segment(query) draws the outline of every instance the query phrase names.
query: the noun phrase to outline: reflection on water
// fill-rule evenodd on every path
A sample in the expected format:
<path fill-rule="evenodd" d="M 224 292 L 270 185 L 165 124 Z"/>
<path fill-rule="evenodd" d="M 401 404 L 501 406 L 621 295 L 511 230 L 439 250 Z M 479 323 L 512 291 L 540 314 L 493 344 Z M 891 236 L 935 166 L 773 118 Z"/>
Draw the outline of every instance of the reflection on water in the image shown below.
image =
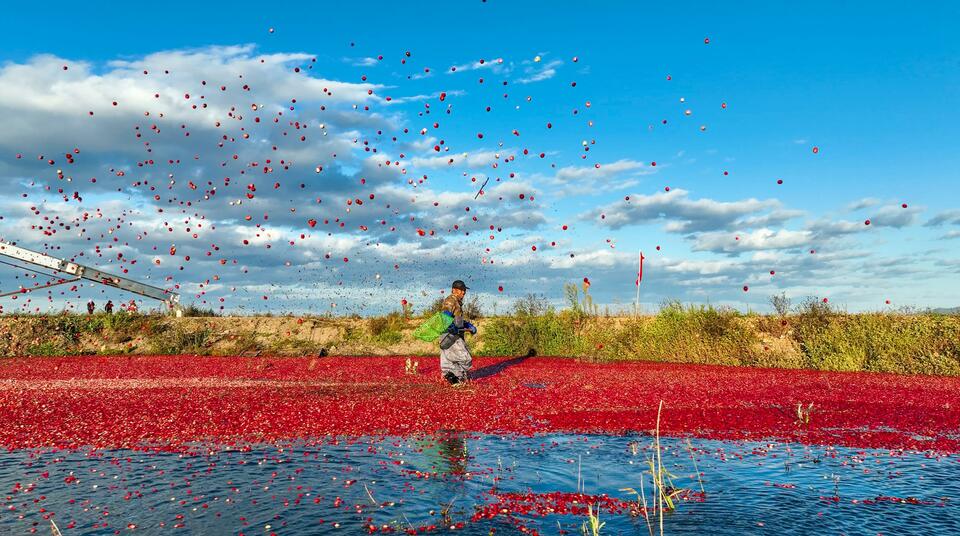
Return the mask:
<path fill-rule="evenodd" d="M 440 475 L 460 476 L 466 474 L 468 455 L 466 435 L 455 431 L 444 431 L 434 436 L 425 436 L 415 440 L 422 450 L 424 456 L 431 460 L 435 472 Z"/>
<path fill-rule="evenodd" d="M 433 436 L 337 438 L 286 445 L 259 445 L 237 450 L 206 446 L 187 454 L 122 451 L 17 451 L 0 453 L 0 534 L 48 533 L 52 517 L 66 534 L 110 534 L 135 530 L 148 534 L 176 528 L 195 534 L 291 534 L 370 531 L 400 532 L 456 529 L 465 534 L 515 533 L 522 528 L 548 534 L 564 531 L 579 533 L 587 503 L 599 505 L 605 534 L 649 534 L 643 518 L 636 515 L 636 497 L 621 489 L 639 488 L 650 449 L 649 437 L 553 435 L 529 437 L 479 436 L 450 431 Z M 666 534 L 901 534 L 919 531 L 928 534 L 960 533 L 960 519 L 955 502 L 960 493 L 958 458 L 898 452 L 777 444 L 664 439 L 662 456 L 676 486 L 692 491 L 665 520 Z M 706 499 L 697 494 L 702 483 Z"/>

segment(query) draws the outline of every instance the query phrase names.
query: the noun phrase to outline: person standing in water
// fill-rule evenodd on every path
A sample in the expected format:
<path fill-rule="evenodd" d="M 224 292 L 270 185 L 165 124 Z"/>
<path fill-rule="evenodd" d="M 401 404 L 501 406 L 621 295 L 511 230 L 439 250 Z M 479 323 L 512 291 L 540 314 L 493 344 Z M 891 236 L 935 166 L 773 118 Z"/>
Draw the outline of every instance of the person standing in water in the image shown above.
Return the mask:
<path fill-rule="evenodd" d="M 453 321 L 447 331 L 440 339 L 441 354 L 440 359 L 440 366 L 443 377 L 449 384 L 462 387 L 468 378 L 468 372 L 472 366 L 472 356 L 468 347 L 465 342 L 464 335 L 467 331 L 475 335 L 478 330 L 471 322 L 464 320 L 462 308 L 464 297 L 468 288 L 462 280 L 457 280 L 452 283 L 451 293 L 443 300 L 441 310 L 443 314 L 451 317 Z"/>

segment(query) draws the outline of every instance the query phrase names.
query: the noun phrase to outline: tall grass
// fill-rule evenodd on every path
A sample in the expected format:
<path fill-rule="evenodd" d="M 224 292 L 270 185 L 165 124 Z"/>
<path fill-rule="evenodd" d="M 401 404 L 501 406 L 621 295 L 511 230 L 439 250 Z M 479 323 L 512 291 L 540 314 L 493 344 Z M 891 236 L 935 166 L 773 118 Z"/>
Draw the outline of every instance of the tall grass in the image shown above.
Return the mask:
<path fill-rule="evenodd" d="M 530 313 L 524 304 L 519 304 L 511 316 L 490 319 L 483 323 L 480 353 L 490 355 L 556 355 L 584 357 L 601 360 L 634 360 L 846 371 L 866 371 L 908 374 L 960 375 L 960 316 L 935 314 L 867 313 L 851 314 L 835 310 L 822 300 L 810 298 L 790 312 L 788 302 L 780 301 L 777 315 L 765 316 L 741 313 L 736 310 L 705 305 L 683 305 L 678 302 L 666 302 L 655 316 L 610 318 L 587 313 L 582 304 L 560 311 L 549 308 L 542 312 Z M 568 287 L 569 298 L 573 299 L 577 287 Z"/>
<path fill-rule="evenodd" d="M 632 359 L 692 363 L 705 363 L 739 365 L 753 361 L 759 339 L 756 329 L 735 310 L 702 305 L 684 306 L 676 301 L 665 304 L 658 314 L 651 319 L 644 318 L 627 320 L 613 335 L 607 355 L 611 357 L 628 356 Z"/>
<path fill-rule="evenodd" d="M 384 344 L 394 344 L 400 342 L 403 337 L 402 331 L 406 324 L 406 320 L 403 312 L 393 312 L 384 316 L 374 317 L 370 318 L 366 321 L 370 336 L 377 342 Z"/>
<path fill-rule="evenodd" d="M 588 517 L 581 527 L 581 532 L 582 536 L 600 536 L 600 532 L 606 523 L 599 520 L 600 507 L 598 505 L 596 514 L 594 513 L 592 504 L 588 504 Z"/>
<path fill-rule="evenodd" d="M 905 316 L 876 313 L 851 315 L 835 313 L 827 322 L 808 322 L 801 317 L 795 332 L 806 360 L 805 367 L 822 370 L 889 372 L 909 374 L 929 374 L 954 375 L 960 373 L 960 324 L 955 317 L 937 315 Z"/>
<path fill-rule="evenodd" d="M 501 317 L 490 319 L 483 324 L 482 346 L 479 350 L 483 355 L 580 355 L 583 351 L 583 342 L 575 325 L 576 316 L 566 311 L 558 312 L 551 309 L 540 315 L 521 315 L 509 317 Z"/>
<path fill-rule="evenodd" d="M 675 487 L 672 481 L 673 475 L 665 469 L 662 459 L 662 450 L 659 431 L 663 406 L 663 401 L 661 400 L 658 407 L 656 424 L 652 434 L 653 438 L 651 447 L 652 453 L 647 459 L 648 470 L 641 474 L 639 493 L 635 488 L 623 488 L 619 491 L 632 493 L 638 497 L 637 511 L 644 517 L 650 536 L 654 536 L 653 526 L 651 522 L 651 512 L 658 522 L 660 535 L 664 535 L 664 513 L 673 511 L 676 507 L 674 499 L 680 496 L 684 490 Z M 648 506 L 645 491 L 645 482 L 647 473 L 650 477 L 652 490 L 652 504 Z M 691 453 L 696 469 L 696 461 L 692 454 L 692 445 L 690 445 Z M 634 454 L 638 453 L 637 448 L 633 446 Z M 699 480 L 699 470 L 697 474 Z M 701 490 L 703 489 L 701 480 Z"/>
<path fill-rule="evenodd" d="M 177 326 L 170 329 L 164 330 L 151 340 L 151 352 L 158 354 L 206 354 L 206 344 L 212 333 L 208 327 L 202 327 L 190 329 Z"/>
<path fill-rule="evenodd" d="M 565 355 L 590 356 L 602 359 L 630 359 L 700 363 L 743 364 L 751 360 L 759 340 L 756 330 L 735 310 L 714 308 L 709 306 L 684 306 L 675 302 L 666 304 L 654 318 L 609 318 L 585 313 L 584 309 L 574 308 L 558 312 L 552 309 L 538 315 L 526 314 L 519 310 L 512 316 L 495 318 L 484 323 L 482 353 L 493 355 L 525 355 L 532 351 L 539 355 Z"/>

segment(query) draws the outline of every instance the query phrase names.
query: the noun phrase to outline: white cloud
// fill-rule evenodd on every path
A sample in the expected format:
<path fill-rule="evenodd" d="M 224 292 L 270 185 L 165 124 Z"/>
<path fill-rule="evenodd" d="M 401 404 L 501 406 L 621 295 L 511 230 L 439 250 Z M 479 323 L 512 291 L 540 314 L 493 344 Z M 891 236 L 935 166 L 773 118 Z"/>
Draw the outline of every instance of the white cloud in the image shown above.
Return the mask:
<path fill-rule="evenodd" d="M 707 198 L 690 199 L 686 190 L 674 189 L 668 192 L 660 192 L 650 195 L 631 195 L 625 200 L 594 210 L 581 216 L 585 219 L 594 220 L 616 229 L 631 225 L 639 225 L 661 221 L 665 222 L 665 229 L 671 232 L 688 233 L 730 228 L 738 219 L 751 214 L 779 208 L 782 204 L 777 200 L 758 200 L 753 198 L 731 202 L 722 202 Z"/>
<path fill-rule="evenodd" d="M 898 229 L 912 225 L 916 222 L 918 214 L 923 211 L 921 207 L 909 207 L 905 208 L 898 206 L 886 206 L 874 211 L 873 215 L 858 222 L 846 220 L 833 221 L 825 219 L 821 219 L 809 225 L 808 228 L 818 239 L 864 232 L 879 228 L 894 228 Z"/>
<path fill-rule="evenodd" d="M 486 150 L 478 150 L 478 151 L 455 153 L 445 153 L 440 156 L 414 157 L 410 159 L 410 165 L 420 168 L 441 168 L 451 166 L 488 167 L 499 161 L 505 157 L 509 157 L 510 153 Z"/>
<path fill-rule="evenodd" d="M 933 227 L 943 225 L 945 224 L 960 225 L 960 209 L 951 209 L 939 213 L 928 221 L 924 226 Z"/>
<path fill-rule="evenodd" d="M 374 66 L 381 62 L 376 58 L 372 57 L 362 57 L 358 58 L 344 58 L 344 61 L 354 66 Z"/>
<path fill-rule="evenodd" d="M 525 61 L 524 76 L 516 80 L 516 83 L 523 84 L 527 84 L 547 80 L 553 78 L 557 73 L 557 68 L 564 63 L 560 60 L 552 60 L 548 62 L 535 62 Z"/>
<path fill-rule="evenodd" d="M 496 58 L 492 60 L 479 60 L 472 62 L 456 65 L 452 68 L 447 70 L 447 74 L 453 74 L 459 72 L 482 69 L 491 69 L 498 72 L 504 65 L 504 60 L 501 58 Z"/>
<path fill-rule="evenodd" d="M 606 164 L 599 164 L 592 166 L 569 166 L 558 169 L 555 175 L 555 181 L 558 183 L 565 183 L 573 181 L 586 180 L 606 179 L 617 176 L 624 175 L 653 174 L 656 170 L 641 162 L 628 159 L 622 159 Z"/>
<path fill-rule="evenodd" d="M 848 205 L 847 208 L 848 211 L 855 211 L 875 206 L 881 203 L 881 200 L 871 197 L 867 197 L 853 202 Z"/>
<path fill-rule="evenodd" d="M 693 251 L 708 251 L 720 253 L 734 253 L 748 251 L 790 249 L 809 245 L 814 235 L 809 230 L 795 231 L 783 229 L 775 230 L 763 228 L 748 232 L 739 232 L 725 231 L 701 233 L 694 240 Z"/>

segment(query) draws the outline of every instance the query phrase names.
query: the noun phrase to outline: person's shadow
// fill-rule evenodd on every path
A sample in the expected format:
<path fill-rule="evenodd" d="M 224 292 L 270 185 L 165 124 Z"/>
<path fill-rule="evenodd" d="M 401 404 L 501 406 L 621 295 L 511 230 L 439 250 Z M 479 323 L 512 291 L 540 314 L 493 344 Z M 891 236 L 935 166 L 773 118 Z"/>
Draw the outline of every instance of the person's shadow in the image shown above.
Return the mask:
<path fill-rule="evenodd" d="M 510 358 L 491 365 L 486 366 L 469 372 L 467 377 L 471 380 L 478 380 L 496 375 L 513 366 L 518 365 L 530 358 L 536 356 L 536 350 L 530 349 L 526 355 Z"/>

